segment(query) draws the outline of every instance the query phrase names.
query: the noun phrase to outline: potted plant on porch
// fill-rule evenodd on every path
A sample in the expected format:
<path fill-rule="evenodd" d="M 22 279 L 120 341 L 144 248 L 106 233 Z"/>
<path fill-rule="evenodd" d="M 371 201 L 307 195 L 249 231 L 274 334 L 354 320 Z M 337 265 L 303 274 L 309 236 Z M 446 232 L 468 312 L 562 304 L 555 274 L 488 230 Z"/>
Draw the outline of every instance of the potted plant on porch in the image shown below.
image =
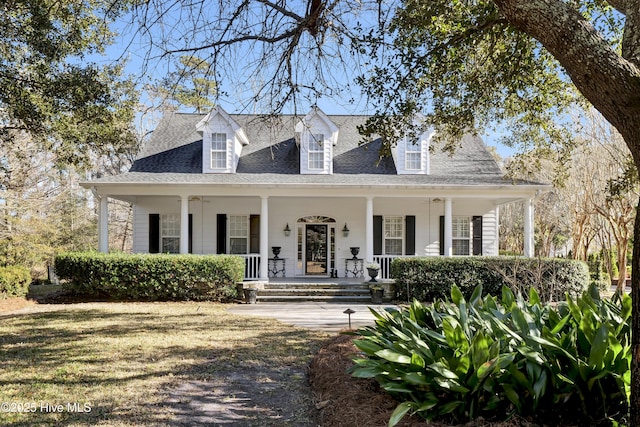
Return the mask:
<path fill-rule="evenodd" d="M 377 282 L 375 278 L 378 276 L 379 268 L 380 270 L 380 266 L 379 264 L 375 262 L 371 262 L 371 263 L 366 264 L 365 268 L 367 269 L 368 274 L 370 278 L 369 282 Z"/>
<path fill-rule="evenodd" d="M 245 288 L 243 289 L 245 301 L 248 304 L 255 304 L 257 301 L 257 288 L 253 287 L 248 287 L 250 288 Z"/>
<path fill-rule="evenodd" d="M 369 286 L 371 297 L 371 302 L 374 304 L 382 304 L 383 297 L 384 293 L 384 287 L 378 284 L 374 284 Z"/>

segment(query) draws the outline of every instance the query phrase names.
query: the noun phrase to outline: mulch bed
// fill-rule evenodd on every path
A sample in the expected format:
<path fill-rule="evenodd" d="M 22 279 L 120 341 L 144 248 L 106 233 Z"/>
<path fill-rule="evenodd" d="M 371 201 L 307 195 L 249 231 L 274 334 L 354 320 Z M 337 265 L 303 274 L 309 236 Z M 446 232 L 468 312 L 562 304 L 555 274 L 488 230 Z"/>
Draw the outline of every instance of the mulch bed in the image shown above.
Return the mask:
<path fill-rule="evenodd" d="M 310 382 L 317 406 L 320 411 L 321 427 L 341 427 L 345 425 L 367 427 L 387 426 L 392 413 L 399 403 L 383 391 L 375 380 L 356 378 L 346 372 L 349 367 L 353 366 L 352 358 L 357 356 L 359 350 L 353 345 L 352 340 L 356 337 L 348 335 L 338 335 L 327 342 L 320 350 L 314 358 L 309 369 Z M 425 426 L 438 427 L 480 427 L 534 427 L 538 425 L 523 419 L 514 419 L 503 422 L 491 422 L 479 419 L 465 424 L 452 424 L 436 422 L 429 422 L 416 416 L 412 417 L 407 416 L 396 426 L 407 427 Z"/>

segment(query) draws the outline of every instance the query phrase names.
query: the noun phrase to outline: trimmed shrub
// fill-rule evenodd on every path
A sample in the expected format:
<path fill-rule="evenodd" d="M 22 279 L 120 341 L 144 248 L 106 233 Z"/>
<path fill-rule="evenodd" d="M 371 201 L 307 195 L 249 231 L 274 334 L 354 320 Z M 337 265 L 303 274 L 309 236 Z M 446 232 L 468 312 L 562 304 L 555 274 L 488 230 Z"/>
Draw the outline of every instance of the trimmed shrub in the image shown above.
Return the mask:
<path fill-rule="evenodd" d="M 559 301 L 564 299 L 565 293 L 575 296 L 580 295 L 589 286 L 589 273 L 586 264 L 580 261 L 554 258 L 494 257 L 413 257 L 395 259 L 391 266 L 391 276 L 396 282 L 396 295 L 399 300 L 409 301 L 413 299 L 424 301 L 446 298 L 455 284 L 466 298 L 470 297 L 474 289 L 481 285 L 487 294 L 499 295 L 503 286 L 508 286 L 515 293 L 527 293 L 529 288 L 535 288 L 543 301 Z"/>
<path fill-rule="evenodd" d="M 455 285 L 451 291 L 451 302 L 442 299 L 428 305 L 415 301 L 403 310 L 372 311 L 376 317 L 375 326 L 366 327 L 355 333 L 362 338 L 353 342 L 366 357 L 357 359 L 350 371 L 356 377 L 373 378 L 400 403 L 392 415 L 389 425 L 395 425 L 408 411 L 429 419 L 464 422 L 481 417 L 492 420 L 505 420 L 517 413 L 542 425 L 609 425 L 624 422 L 629 410 L 631 352 L 631 299 L 627 294 L 613 301 L 601 299 L 594 286 L 575 301 L 569 297 L 556 305 L 542 305 L 536 292 L 532 289 L 527 301 L 504 286 L 501 299 L 488 295 L 483 298 L 481 286 L 476 289 L 468 301 Z"/>
<path fill-rule="evenodd" d="M 611 287 L 611 283 L 606 276 L 604 272 L 603 265 L 603 261 L 600 253 L 593 253 L 588 255 L 587 263 L 589 270 L 590 280 L 590 284 L 595 286 L 601 291 L 605 291 Z"/>
<path fill-rule="evenodd" d="M 5 267 L 0 267 L 0 298 L 17 297 L 24 297 L 27 295 L 31 281 L 31 277 L 29 269 L 19 266 L 9 266 Z"/>
<path fill-rule="evenodd" d="M 55 259 L 55 269 L 58 276 L 73 293 L 77 295 L 124 300 L 196 300 L 225 301 L 237 296 L 236 283 L 242 281 L 244 272 L 244 259 L 238 256 L 226 255 L 113 254 L 86 253 L 66 253 L 58 255 Z"/>

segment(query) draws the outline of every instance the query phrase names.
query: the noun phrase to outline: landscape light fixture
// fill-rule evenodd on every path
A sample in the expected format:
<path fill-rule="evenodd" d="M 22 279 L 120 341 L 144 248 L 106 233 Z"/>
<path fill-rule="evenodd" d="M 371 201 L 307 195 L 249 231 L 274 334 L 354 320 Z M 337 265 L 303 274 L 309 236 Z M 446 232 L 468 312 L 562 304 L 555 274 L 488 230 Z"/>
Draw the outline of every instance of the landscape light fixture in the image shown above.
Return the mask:
<path fill-rule="evenodd" d="M 350 331 L 352 329 L 351 324 L 351 314 L 353 314 L 356 312 L 350 308 L 346 308 L 348 309 L 343 312 L 343 313 L 348 315 L 348 319 L 349 329 Z"/>

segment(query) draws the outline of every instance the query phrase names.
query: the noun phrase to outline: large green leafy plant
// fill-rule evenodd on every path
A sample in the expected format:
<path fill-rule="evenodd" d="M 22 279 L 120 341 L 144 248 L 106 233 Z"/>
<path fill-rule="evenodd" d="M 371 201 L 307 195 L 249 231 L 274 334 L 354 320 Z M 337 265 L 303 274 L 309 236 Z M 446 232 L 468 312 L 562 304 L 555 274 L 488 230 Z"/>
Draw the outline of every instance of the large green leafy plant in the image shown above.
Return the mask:
<path fill-rule="evenodd" d="M 625 420 L 629 407 L 630 367 L 630 328 L 631 300 L 628 295 L 613 300 L 601 299 L 594 287 L 575 300 L 569 298 L 555 306 L 542 304 L 535 290 L 531 290 L 527 301 L 504 286 L 501 299 L 489 295 L 482 297 L 482 287 L 477 287 L 468 302 L 455 285 L 451 292 L 451 301 L 443 300 L 427 305 L 415 301 L 406 308 L 375 313 L 376 325 L 360 329 L 356 334 L 362 338 L 354 341 L 364 356 L 355 360 L 352 375 L 363 378 L 375 378 L 384 389 L 400 402 L 388 425 L 395 425 L 407 412 L 416 413 L 427 419 L 471 420 L 481 416 L 490 419 L 504 419 L 517 414 L 545 423 L 560 424 L 566 420 L 583 425 L 608 425 Z"/>

